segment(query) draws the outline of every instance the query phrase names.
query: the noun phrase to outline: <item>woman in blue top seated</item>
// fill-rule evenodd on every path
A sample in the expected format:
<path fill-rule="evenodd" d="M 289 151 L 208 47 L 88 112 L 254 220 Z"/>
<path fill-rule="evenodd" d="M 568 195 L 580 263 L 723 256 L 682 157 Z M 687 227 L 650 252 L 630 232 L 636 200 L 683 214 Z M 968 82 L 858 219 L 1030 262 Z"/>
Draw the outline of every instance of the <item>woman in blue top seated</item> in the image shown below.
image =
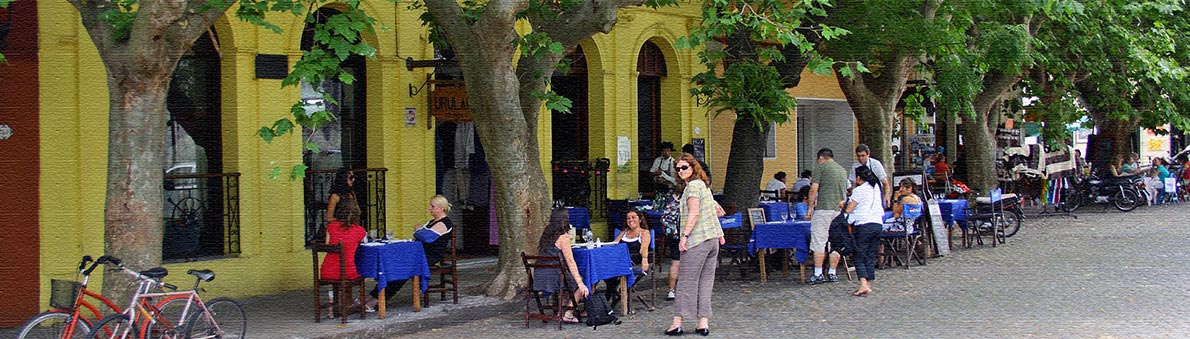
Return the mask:
<path fill-rule="evenodd" d="M 449 233 L 453 230 L 453 225 L 447 214 L 452 206 L 444 196 L 436 195 L 429 200 L 428 210 L 433 218 L 415 231 L 414 237 L 421 241 L 428 265 L 432 267 L 439 263 L 448 249 L 451 237 Z M 388 281 L 385 291 L 386 300 L 392 300 L 393 296 L 402 288 L 406 279 Z M 367 303 L 369 310 L 374 308 L 378 303 L 378 291 L 375 287 L 370 294 L 372 298 Z"/>

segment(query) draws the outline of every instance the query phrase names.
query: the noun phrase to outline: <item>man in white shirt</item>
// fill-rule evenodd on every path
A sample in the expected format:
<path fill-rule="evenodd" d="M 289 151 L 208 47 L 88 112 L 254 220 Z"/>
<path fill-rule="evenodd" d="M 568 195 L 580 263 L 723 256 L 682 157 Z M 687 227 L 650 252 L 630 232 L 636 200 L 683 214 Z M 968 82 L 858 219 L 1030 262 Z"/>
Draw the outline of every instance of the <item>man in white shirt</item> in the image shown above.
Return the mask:
<path fill-rule="evenodd" d="M 671 142 L 666 141 L 661 143 L 659 147 L 661 155 L 656 158 L 651 166 L 650 171 L 653 175 L 656 183 L 672 188 L 677 183 L 673 173 L 675 160 L 672 156 L 673 146 Z"/>
<path fill-rule="evenodd" d="M 811 184 L 811 177 L 812 173 L 811 170 L 803 170 L 801 173 L 799 178 L 791 188 L 791 192 L 800 192 L 804 188 L 808 188 Z"/>
<path fill-rule="evenodd" d="M 851 183 L 853 189 L 856 185 L 856 169 L 862 165 L 869 167 L 876 176 L 880 179 L 881 189 L 884 193 L 883 202 L 884 206 L 890 206 L 891 194 L 893 190 L 890 184 L 890 179 L 886 172 L 884 167 L 880 161 L 870 157 L 870 148 L 865 144 L 859 144 L 855 150 L 856 162 L 853 163 L 849 172 L 848 179 Z"/>
<path fill-rule="evenodd" d="M 787 186 L 784 182 L 787 176 L 786 172 L 780 171 L 775 174 L 773 179 L 769 180 L 766 184 L 764 190 L 774 192 L 776 193 L 764 193 L 764 196 L 772 200 L 785 200 Z"/>

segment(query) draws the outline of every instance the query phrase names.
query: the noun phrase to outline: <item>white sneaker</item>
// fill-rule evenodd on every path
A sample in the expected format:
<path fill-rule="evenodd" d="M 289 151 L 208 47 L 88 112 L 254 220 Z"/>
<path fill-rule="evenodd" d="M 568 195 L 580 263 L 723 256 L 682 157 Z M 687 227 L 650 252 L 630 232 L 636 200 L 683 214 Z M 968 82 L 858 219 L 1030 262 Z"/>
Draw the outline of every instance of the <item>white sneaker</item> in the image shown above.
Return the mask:
<path fill-rule="evenodd" d="M 667 294 L 666 300 L 673 300 L 676 298 L 675 291 L 673 290 L 669 290 Z"/>

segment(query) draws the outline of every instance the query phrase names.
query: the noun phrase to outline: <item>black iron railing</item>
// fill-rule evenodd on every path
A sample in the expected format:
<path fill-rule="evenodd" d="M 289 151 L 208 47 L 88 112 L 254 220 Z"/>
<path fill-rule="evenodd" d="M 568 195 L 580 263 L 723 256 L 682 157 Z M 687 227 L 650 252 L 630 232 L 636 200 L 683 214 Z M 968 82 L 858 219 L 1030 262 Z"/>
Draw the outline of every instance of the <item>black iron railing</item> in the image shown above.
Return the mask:
<path fill-rule="evenodd" d="M 371 237 L 382 237 L 386 231 L 386 201 L 385 180 L 386 168 L 366 168 L 364 169 L 351 169 L 352 174 L 358 177 L 353 184 L 359 206 L 362 212 L 361 219 L 362 226 L 369 231 Z M 325 231 L 325 216 L 329 193 L 335 174 L 336 170 L 307 170 L 304 182 L 305 200 L 305 234 L 306 244 L 323 236 Z"/>
<path fill-rule="evenodd" d="M 204 257 L 217 257 L 240 253 L 240 236 L 239 173 L 218 173 L 214 174 L 168 175 L 164 176 L 163 198 L 163 219 L 164 223 L 163 240 L 163 260 L 172 261 L 185 261 L 198 259 Z"/>
<path fill-rule="evenodd" d="M 561 201 L 565 206 L 586 207 L 594 217 L 605 218 L 607 214 L 607 172 L 610 166 L 610 160 L 606 158 L 600 158 L 591 161 L 581 160 L 556 160 L 551 162 L 553 177 L 553 196 L 556 201 Z"/>

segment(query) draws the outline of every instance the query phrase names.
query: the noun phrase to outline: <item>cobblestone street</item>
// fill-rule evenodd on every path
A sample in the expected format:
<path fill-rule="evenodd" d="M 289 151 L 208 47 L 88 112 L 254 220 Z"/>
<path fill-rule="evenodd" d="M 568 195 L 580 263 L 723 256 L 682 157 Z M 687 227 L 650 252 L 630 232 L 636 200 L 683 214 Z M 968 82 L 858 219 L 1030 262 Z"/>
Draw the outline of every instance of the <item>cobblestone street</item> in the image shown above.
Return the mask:
<path fill-rule="evenodd" d="M 765 285 L 753 274 L 748 281 L 729 274 L 716 283 L 712 337 L 731 338 L 980 338 L 1019 337 L 1067 338 L 1174 338 L 1190 336 L 1190 324 L 1183 317 L 1190 312 L 1190 289 L 1183 284 L 1190 276 L 1190 253 L 1184 245 L 1190 233 L 1186 220 L 1190 218 L 1190 206 L 1166 205 L 1139 208 L 1130 214 L 1093 206 L 1078 210 L 1077 219 L 1068 217 L 1035 218 L 1032 209 L 1019 234 L 1000 247 L 957 249 L 946 257 L 931 259 L 927 266 L 895 267 L 878 270 L 873 295 L 861 299 L 849 295 L 858 282 L 805 286 L 796 281 L 796 271 L 786 278 L 777 273 Z M 616 338 L 661 337 L 672 316 L 672 302 L 661 301 L 658 310 L 626 316 L 620 326 L 604 326 L 595 331 L 580 325 L 568 325 L 558 331 L 555 324 L 532 323 L 526 330 L 520 311 L 469 323 L 447 323 L 429 330 L 400 336 L 404 338 Z M 694 320 L 686 322 L 687 336 L 693 335 Z M 720 271 L 735 269 L 727 264 Z"/>

